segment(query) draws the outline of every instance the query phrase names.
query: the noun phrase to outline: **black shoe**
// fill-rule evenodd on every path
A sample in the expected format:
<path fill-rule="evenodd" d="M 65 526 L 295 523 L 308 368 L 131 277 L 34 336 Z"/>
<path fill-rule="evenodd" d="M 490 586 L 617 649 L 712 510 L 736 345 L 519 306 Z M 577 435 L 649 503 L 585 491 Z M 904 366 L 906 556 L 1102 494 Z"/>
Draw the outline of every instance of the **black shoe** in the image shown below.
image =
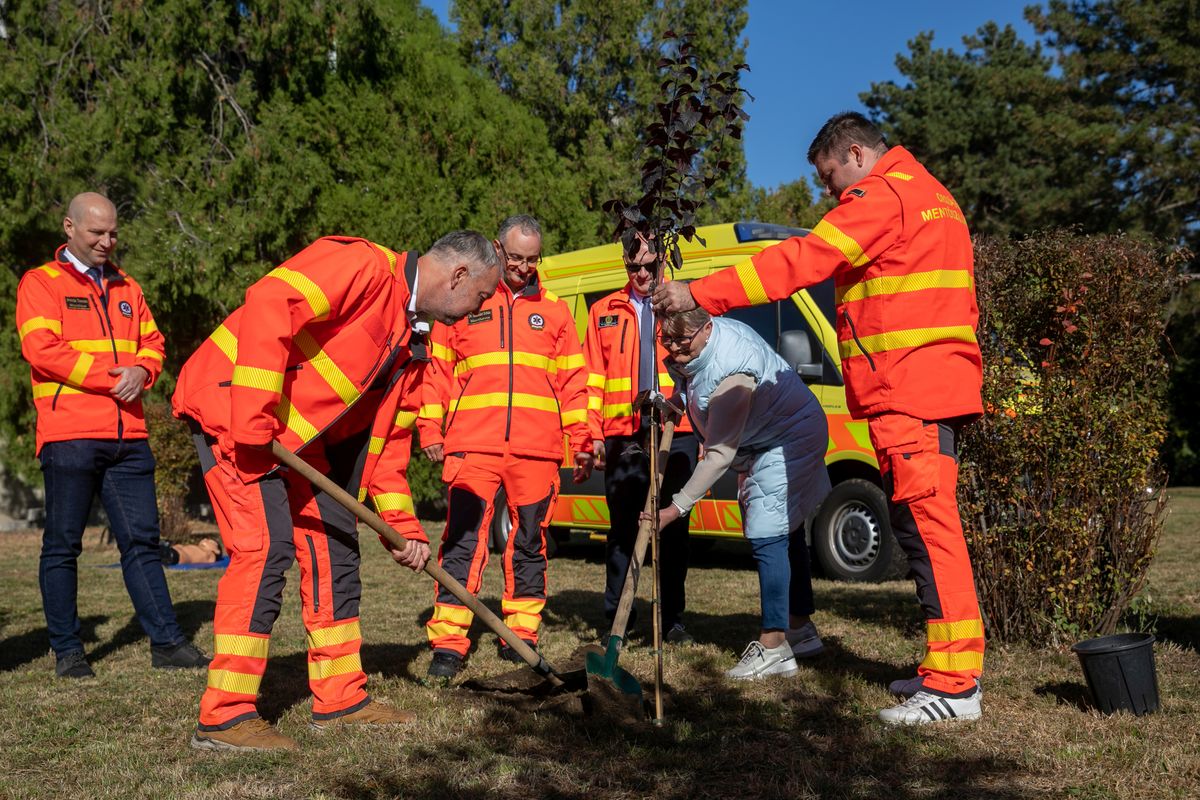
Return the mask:
<path fill-rule="evenodd" d="M 517 651 L 502 640 L 498 640 L 498 654 L 501 659 L 512 663 L 525 664 L 525 660 Z M 530 648 L 537 652 L 536 643 L 522 639 Z"/>
<path fill-rule="evenodd" d="M 152 646 L 151 650 L 153 667 L 163 669 L 187 669 L 206 668 L 210 663 L 212 658 L 201 651 L 190 642 L 185 641 L 176 645 L 166 646 Z"/>
<path fill-rule="evenodd" d="M 667 643 L 678 645 L 690 645 L 695 643 L 695 639 L 685 628 L 681 623 L 674 623 L 668 630 L 664 638 Z"/>
<path fill-rule="evenodd" d="M 58 677 L 73 678 L 87 678 L 96 676 L 87 661 L 83 651 L 73 651 L 57 658 L 55 671 Z"/>
<path fill-rule="evenodd" d="M 456 676 L 463 668 L 463 658 L 455 653 L 447 651 L 435 651 L 427 672 L 427 676 L 424 682 L 426 686 L 443 687 L 448 686 L 452 678 Z"/>

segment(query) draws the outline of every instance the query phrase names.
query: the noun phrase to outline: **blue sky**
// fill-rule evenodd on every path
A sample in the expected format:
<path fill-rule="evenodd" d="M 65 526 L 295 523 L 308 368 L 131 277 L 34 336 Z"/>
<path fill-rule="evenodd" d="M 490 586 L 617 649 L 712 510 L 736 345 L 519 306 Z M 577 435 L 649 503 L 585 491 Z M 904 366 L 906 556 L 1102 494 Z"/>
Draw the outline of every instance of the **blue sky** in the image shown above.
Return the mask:
<path fill-rule="evenodd" d="M 840 3 L 809 0 L 748 0 L 749 21 L 744 34 L 748 42 L 747 61 L 752 70 L 743 77 L 743 85 L 756 99 L 745 108 L 751 116 L 744 135 L 749 178 L 754 185 L 772 187 L 799 177 L 812 178 L 813 171 L 805 159 L 806 148 L 825 119 L 841 110 L 864 110 L 857 95 L 869 89 L 872 83 L 901 79 L 895 67 L 896 55 L 908 52 L 907 42 L 923 31 L 934 32 L 934 47 L 962 49 L 962 39 L 987 21 L 1013 25 L 1024 40 L 1034 39 L 1033 29 L 1023 20 L 1022 11 L 1032 0 L 999 0 L 952 2 L 941 0 L 863 0 L 843 7 Z M 421 0 L 446 24 L 450 0 Z"/>

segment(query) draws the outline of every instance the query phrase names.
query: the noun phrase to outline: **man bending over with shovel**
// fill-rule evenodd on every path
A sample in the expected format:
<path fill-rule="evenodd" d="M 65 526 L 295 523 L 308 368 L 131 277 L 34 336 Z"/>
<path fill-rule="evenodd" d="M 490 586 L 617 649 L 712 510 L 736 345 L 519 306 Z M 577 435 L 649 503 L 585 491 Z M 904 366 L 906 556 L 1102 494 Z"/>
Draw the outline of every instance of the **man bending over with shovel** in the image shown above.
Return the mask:
<path fill-rule="evenodd" d="M 348 724 L 398 724 L 412 716 L 369 697 L 360 658 L 358 549 L 355 518 L 330 496 L 276 463 L 268 450 L 273 443 L 304 458 L 353 494 L 362 486 L 381 515 L 409 541 L 403 549 L 390 548 L 395 561 L 419 571 L 430 555 L 427 540 L 415 518 L 403 470 L 411 444 L 411 425 L 402 424 L 401 398 L 413 389 L 415 370 L 407 370 L 414 345 L 413 323 L 434 319 L 448 324 L 476 310 L 494 293 L 499 279 L 499 262 L 491 243 L 475 232 L 461 231 L 442 236 L 426 253 L 396 252 L 363 239 L 331 236 L 317 241 L 249 287 L 244 305 L 229 316 L 184 364 L 173 399 L 174 414 L 191 425 L 223 542 L 231 559 L 219 586 L 214 624 L 214 653 L 192 746 L 201 749 L 242 750 L 295 749 L 299 745 L 259 717 L 255 704 L 267 658 L 271 630 L 279 612 L 286 570 L 297 560 L 304 622 L 307 631 L 309 684 L 313 695 L 312 726 L 319 729 Z"/>

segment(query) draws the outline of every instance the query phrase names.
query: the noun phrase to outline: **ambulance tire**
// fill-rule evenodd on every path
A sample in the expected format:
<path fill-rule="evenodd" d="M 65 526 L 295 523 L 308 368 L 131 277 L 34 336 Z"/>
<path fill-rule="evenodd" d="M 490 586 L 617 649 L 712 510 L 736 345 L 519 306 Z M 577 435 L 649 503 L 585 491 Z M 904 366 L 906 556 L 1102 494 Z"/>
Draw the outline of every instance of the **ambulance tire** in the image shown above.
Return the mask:
<path fill-rule="evenodd" d="M 885 495 L 879 486 L 864 479 L 848 479 L 836 484 L 813 517 L 811 539 L 813 554 L 821 572 L 829 579 L 853 582 L 876 582 L 903 577 L 906 570 L 905 562 L 890 526 Z"/>
<path fill-rule="evenodd" d="M 489 537 L 489 544 L 492 551 L 496 553 L 502 553 L 506 547 L 512 527 L 512 523 L 507 511 L 505 490 L 501 488 L 497 493 L 494 506 L 496 511 L 493 515 Z M 559 545 L 569 539 L 570 531 L 551 526 L 548 530 L 546 546 L 547 557 L 553 557 L 556 553 Z"/>

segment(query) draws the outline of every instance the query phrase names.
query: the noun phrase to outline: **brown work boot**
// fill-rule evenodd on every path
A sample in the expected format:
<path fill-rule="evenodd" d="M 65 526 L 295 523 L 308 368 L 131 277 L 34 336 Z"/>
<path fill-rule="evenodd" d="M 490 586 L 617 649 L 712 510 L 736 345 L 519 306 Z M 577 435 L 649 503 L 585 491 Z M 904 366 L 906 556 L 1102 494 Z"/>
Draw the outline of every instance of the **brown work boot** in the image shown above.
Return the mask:
<path fill-rule="evenodd" d="M 261 718 L 255 717 L 238 723 L 225 730 L 211 731 L 196 730 L 190 742 L 191 746 L 196 749 L 236 751 L 284 750 L 296 750 L 300 747 L 296 741 L 281 733 L 274 727 Z"/>
<path fill-rule="evenodd" d="M 361 725 L 372 726 L 405 724 L 415 719 L 415 714 L 397 708 L 377 700 L 370 700 L 366 705 L 350 713 L 327 719 L 318 719 L 314 718 L 310 724 L 314 728 L 318 730 L 326 730 L 345 725 Z"/>

